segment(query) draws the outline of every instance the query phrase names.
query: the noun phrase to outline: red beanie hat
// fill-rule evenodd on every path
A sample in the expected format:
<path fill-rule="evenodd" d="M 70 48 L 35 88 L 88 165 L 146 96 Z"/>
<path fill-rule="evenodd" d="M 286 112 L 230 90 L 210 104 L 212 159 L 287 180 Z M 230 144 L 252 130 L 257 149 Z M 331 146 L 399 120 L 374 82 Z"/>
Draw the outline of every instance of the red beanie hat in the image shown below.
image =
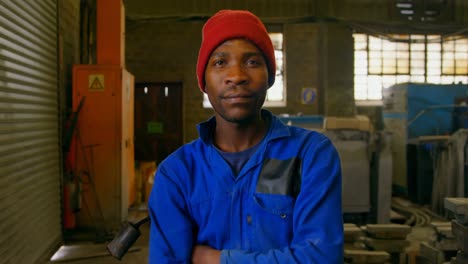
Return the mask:
<path fill-rule="evenodd" d="M 206 65 L 211 54 L 220 44 L 229 39 L 238 38 L 246 38 L 256 45 L 265 56 L 267 63 L 269 78 L 269 87 L 271 87 L 275 81 L 276 65 L 272 42 L 264 25 L 258 17 L 248 11 L 238 10 L 221 10 L 209 19 L 203 27 L 202 34 L 202 41 L 198 56 L 197 67 L 197 75 L 199 87 L 204 93 L 205 89 L 205 83 L 204 76 Z"/>

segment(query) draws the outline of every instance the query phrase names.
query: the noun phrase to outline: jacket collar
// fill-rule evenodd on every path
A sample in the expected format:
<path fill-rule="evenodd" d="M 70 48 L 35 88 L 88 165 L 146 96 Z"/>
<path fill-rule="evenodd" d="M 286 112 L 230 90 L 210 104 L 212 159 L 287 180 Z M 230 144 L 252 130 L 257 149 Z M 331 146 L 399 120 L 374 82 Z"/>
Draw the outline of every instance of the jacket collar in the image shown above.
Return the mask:
<path fill-rule="evenodd" d="M 270 125 L 265 141 L 267 142 L 274 139 L 282 137 L 289 136 L 290 134 L 289 127 L 286 125 L 274 115 L 269 111 L 265 109 L 262 109 L 262 115 L 270 120 L 271 120 Z M 213 116 L 206 121 L 197 124 L 197 128 L 200 138 L 205 144 L 210 145 L 212 142 L 212 138 L 213 132 L 216 126 L 216 120 L 214 116 Z"/>

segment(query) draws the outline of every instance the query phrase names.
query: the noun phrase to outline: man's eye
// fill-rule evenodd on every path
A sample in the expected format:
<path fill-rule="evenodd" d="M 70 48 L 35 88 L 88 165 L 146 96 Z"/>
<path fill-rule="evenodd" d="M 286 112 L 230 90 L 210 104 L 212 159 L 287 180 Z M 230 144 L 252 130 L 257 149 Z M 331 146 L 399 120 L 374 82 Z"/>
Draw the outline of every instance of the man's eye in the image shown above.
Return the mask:
<path fill-rule="evenodd" d="M 220 66 L 224 64 L 225 64 L 224 60 L 215 60 L 214 63 L 215 66 Z"/>
<path fill-rule="evenodd" d="M 247 62 L 248 65 L 259 65 L 260 63 L 258 60 L 254 59 L 249 59 Z"/>

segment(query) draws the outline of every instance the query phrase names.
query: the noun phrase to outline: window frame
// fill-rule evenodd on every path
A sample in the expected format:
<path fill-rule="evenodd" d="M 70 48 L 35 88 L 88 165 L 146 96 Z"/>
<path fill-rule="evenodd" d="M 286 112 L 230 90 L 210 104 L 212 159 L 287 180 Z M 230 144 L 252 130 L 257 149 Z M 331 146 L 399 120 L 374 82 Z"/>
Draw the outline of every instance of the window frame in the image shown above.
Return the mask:
<path fill-rule="evenodd" d="M 357 105 L 381 105 L 383 98 L 383 90 L 397 83 L 413 82 L 441 84 L 459 83 L 468 84 L 468 67 L 463 68 L 463 66 L 468 64 L 468 36 L 459 36 L 451 38 L 443 38 L 442 35 L 432 34 L 391 34 L 384 36 L 375 36 L 364 33 L 353 33 L 354 45 L 354 97 Z M 392 63 L 385 63 L 385 58 L 384 53 L 388 54 L 388 50 L 393 51 L 394 62 L 396 68 L 394 72 L 385 71 L 384 64 L 391 65 Z M 382 43 L 391 43 L 387 46 L 397 45 L 400 43 L 409 45 L 407 49 L 400 52 L 401 50 L 384 47 Z M 444 74 L 444 60 L 453 59 L 446 65 L 453 65 L 453 74 Z M 373 79 L 374 85 L 380 87 L 380 97 L 374 89 L 374 96 L 369 96 L 371 88 L 369 87 Z M 405 75 L 403 70 L 398 68 L 399 63 L 406 64 L 407 70 Z M 372 63 L 377 66 L 380 62 L 380 68 L 369 69 Z M 453 44 L 444 54 L 444 45 Z M 461 47 L 464 51 L 457 51 L 457 45 Z M 457 60 L 462 66 L 457 69 Z M 381 47 L 377 48 L 380 40 Z M 448 56 L 449 52 L 452 52 L 452 56 Z M 454 54 L 461 55 L 461 59 Z M 393 78 L 394 82 L 388 81 Z M 362 88 L 358 90 L 358 85 Z M 381 57 L 375 58 L 376 55 Z M 370 58 L 372 53 L 374 56 Z M 407 58 L 406 62 L 403 61 Z"/>

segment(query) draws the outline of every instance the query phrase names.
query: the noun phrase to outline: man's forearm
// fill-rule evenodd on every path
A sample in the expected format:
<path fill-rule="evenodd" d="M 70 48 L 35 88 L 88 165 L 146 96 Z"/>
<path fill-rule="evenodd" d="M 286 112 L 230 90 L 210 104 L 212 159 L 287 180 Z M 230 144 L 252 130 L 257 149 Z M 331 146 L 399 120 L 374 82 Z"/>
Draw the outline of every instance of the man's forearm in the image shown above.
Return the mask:
<path fill-rule="evenodd" d="M 192 257 L 192 263 L 195 264 L 219 264 L 220 262 L 221 251 L 217 250 L 205 245 L 196 245 L 193 250 Z"/>

